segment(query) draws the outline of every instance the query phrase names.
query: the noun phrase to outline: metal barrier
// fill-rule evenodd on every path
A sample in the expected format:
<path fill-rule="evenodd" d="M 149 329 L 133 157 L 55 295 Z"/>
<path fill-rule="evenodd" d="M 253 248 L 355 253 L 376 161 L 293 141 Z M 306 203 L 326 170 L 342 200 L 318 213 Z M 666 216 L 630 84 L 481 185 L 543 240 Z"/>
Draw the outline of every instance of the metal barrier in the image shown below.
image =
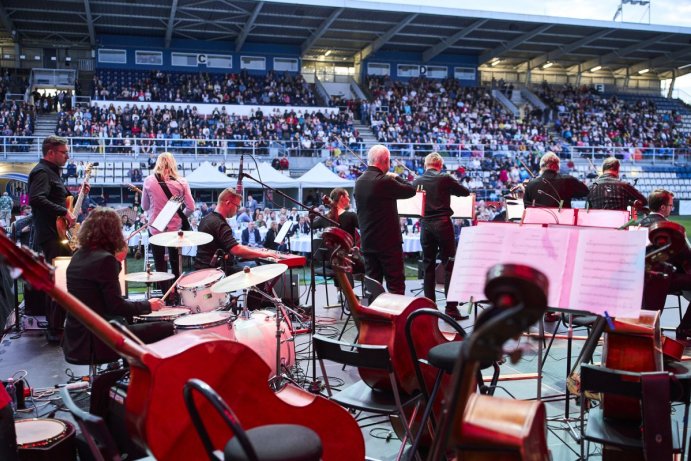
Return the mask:
<path fill-rule="evenodd" d="M 197 158 L 220 159 L 245 154 L 274 158 L 278 156 L 331 158 L 334 154 L 345 155 L 343 147 L 312 142 L 308 148 L 299 141 L 199 139 L 163 139 L 80 137 L 70 137 L 69 141 L 73 157 L 86 156 L 117 160 L 146 158 L 150 154 L 156 155 L 165 151 L 180 155 Z M 690 151 L 689 147 L 679 148 L 617 148 L 568 146 L 558 155 L 565 160 L 575 160 L 589 158 L 594 161 L 610 156 L 616 156 L 626 163 L 651 163 L 665 165 L 688 165 Z M 422 143 L 385 143 L 395 158 L 421 158 L 434 150 L 443 156 L 463 163 L 474 158 L 514 158 L 518 152 L 510 150 L 490 150 L 481 145 L 468 147 L 456 144 Z M 40 158 L 40 148 L 43 138 L 34 136 L 0 136 L 0 156 L 6 159 L 31 161 Z M 363 143 L 354 143 L 348 147 L 363 156 L 370 146 Z"/>

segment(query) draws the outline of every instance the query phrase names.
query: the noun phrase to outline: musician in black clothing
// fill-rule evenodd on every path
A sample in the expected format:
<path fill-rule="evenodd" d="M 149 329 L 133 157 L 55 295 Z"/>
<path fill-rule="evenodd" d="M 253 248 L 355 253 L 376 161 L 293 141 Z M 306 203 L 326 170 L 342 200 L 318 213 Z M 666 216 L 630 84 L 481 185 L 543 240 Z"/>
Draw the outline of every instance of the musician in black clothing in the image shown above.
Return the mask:
<path fill-rule="evenodd" d="M 209 243 L 199 246 L 195 260 L 194 266 L 196 270 L 212 267 L 223 262 L 226 274 L 232 274 L 242 269 L 236 264 L 235 257 L 249 259 L 273 257 L 275 253 L 262 249 L 255 249 L 238 243 L 234 236 L 233 232 L 226 220 L 236 214 L 237 208 L 242 204 L 242 196 L 232 188 L 226 188 L 219 196 L 215 210 L 203 217 L 199 224 L 198 231 L 210 234 L 214 238 Z M 214 255 L 218 256 L 214 262 Z"/>
<path fill-rule="evenodd" d="M 390 171 L 390 152 L 384 145 L 376 145 L 371 147 L 368 153 L 368 167 L 355 183 L 354 192 L 357 208 L 358 221 L 360 225 L 362 249 L 365 258 L 366 274 L 381 283 L 385 277 L 389 293 L 405 294 L 404 260 L 397 207 L 397 199 L 409 198 L 415 195 L 415 188 Z"/>
<path fill-rule="evenodd" d="M 152 343 L 175 333 L 171 322 L 154 322 L 129 325 L 133 316 L 148 314 L 163 307 L 162 299 L 154 298 L 144 301 L 129 301 L 123 298 L 120 287 L 119 276 L 121 269 L 121 261 L 127 256 L 127 245 L 121 232 L 112 230 L 119 229 L 121 217 L 110 208 L 97 208 L 91 212 L 80 228 L 78 236 L 80 247 L 71 260 L 66 272 L 68 291 L 106 320 L 116 320 L 123 324 L 145 343 Z M 72 363 L 103 363 L 117 360 L 120 356 L 96 337 L 75 317 L 68 313 L 66 320 L 63 347 L 66 360 Z"/>
<path fill-rule="evenodd" d="M 653 272 L 646 272 L 643 299 L 643 308 L 650 310 L 663 310 L 668 294 L 681 292 L 687 300 L 691 298 L 691 274 L 686 273 L 683 268 L 664 264 L 653 266 Z M 650 227 L 657 223 L 666 222 L 674 207 L 674 193 L 663 189 L 656 189 L 649 195 L 648 200 L 651 213 L 641 221 L 641 226 Z M 683 341 L 691 338 L 691 309 L 687 306 L 685 313 L 676 331 L 676 338 Z M 671 263 L 678 264 L 678 260 Z"/>
<path fill-rule="evenodd" d="M 559 175 L 560 160 L 558 156 L 552 152 L 548 152 L 541 157 L 540 162 L 540 175 L 533 179 L 525 186 L 524 202 L 524 206 L 552 207 L 571 208 L 571 199 L 575 197 L 586 197 L 589 192 L 588 187 L 583 183 L 571 175 Z"/>
<path fill-rule="evenodd" d="M 359 226 L 357 213 L 350 211 L 350 196 L 347 190 L 339 187 L 332 190 L 328 198 L 330 209 L 327 215 L 328 218 L 339 223 L 339 227 L 350 234 L 357 246 L 359 243 L 359 236 L 358 232 Z M 315 221 L 315 228 L 322 228 L 329 227 L 333 224 L 319 216 Z M 327 200 L 325 195 L 323 200 Z"/>
<path fill-rule="evenodd" d="M 42 146 L 43 157 L 30 173 L 28 178 L 29 200 L 33 214 L 33 247 L 37 252 L 42 252 L 47 262 L 51 262 L 56 256 L 68 256 L 72 254 L 66 242 L 59 240 L 56 221 L 60 217 L 64 217 L 71 228 L 77 219 L 66 207 L 66 200 L 69 194 L 61 178 L 60 171 L 69 158 L 69 148 L 67 139 L 55 136 L 49 136 L 44 139 Z M 65 311 L 45 295 L 32 296 L 39 303 L 45 306 L 48 323 L 46 334 L 48 341 L 57 343 L 63 328 L 65 317 Z M 84 189 L 87 194 L 90 188 L 88 184 L 84 184 Z"/>
<path fill-rule="evenodd" d="M 455 251 L 455 242 L 453 225 L 451 221 L 452 210 L 450 204 L 450 196 L 468 196 L 470 192 L 455 179 L 447 174 L 442 174 L 443 164 L 443 158 L 438 153 L 434 152 L 425 157 L 425 172 L 414 181 L 413 186 L 426 192 L 424 216 L 421 220 L 421 230 L 420 235 L 423 257 L 424 283 L 424 294 L 428 298 L 436 302 L 436 263 L 438 254 L 445 271 L 445 279 L 444 288 L 447 295 L 453 266 L 453 258 Z M 457 307 L 457 302 L 447 302 L 445 312 L 455 319 L 459 320 L 463 318 Z"/>
<path fill-rule="evenodd" d="M 640 201 L 642 206 L 647 205 L 647 200 L 635 187 L 628 183 L 619 179 L 620 161 L 614 157 L 608 157 L 603 161 L 602 168 L 603 173 L 591 185 L 588 197 L 588 202 L 589 208 L 596 209 L 625 210 L 637 200 Z"/>

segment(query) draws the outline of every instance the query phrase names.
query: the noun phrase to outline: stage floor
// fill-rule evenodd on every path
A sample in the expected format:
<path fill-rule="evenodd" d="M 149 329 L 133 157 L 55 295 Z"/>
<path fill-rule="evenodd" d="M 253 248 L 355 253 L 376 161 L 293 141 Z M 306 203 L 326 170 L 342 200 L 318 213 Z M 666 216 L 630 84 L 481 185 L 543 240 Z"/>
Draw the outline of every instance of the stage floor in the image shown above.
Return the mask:
<path fill-rule="evenodd" d="M 40 330 L 27 330 L 21 333 L 10 332 L 3 337 L 0 346 L 0 376 L 4 379 L 22 370 L 26 370 L 28 383 L 35 389 L 54 389 L 56 385 L 67 383 L 72 375 L 79 376 L 88 374 L 88 367 L 66 364 L 60 347 L 48 344 Z M 564 394 L 567 371 L 567 340 L 556 338 L 544 366 L 541 394 L 548 411 L 548 443 L 554 461 L 574 460 L 578 458 L 579 446 L 569 433 L 567 425 L 563 422 L 565 414 L 565 400 L 558 397 Z M 399 443 L 395 435 L 391 436 L 388 423 L 363 429 L 368 458 L 386 460 L 394 459 L 398 451 Z M 520 345 L 524 350 L 523 358 L 516 364 L 504 363 L 501 368 L 501 376 L 536 373 L 538 364 L 538 345 L 536 339 L 525 336 L 519 342 L 506 344 L 505 349 L 510 350 Z M 317 330 L 319 334 L 336 337 L 344 324 L 340 307 L 325 309 L 326 300 L 323 285 L 317 287 Z M 506 397 L 510 394 L 521 399 L 535 399 L 537 394 L 537 379 L 501 381 L 494 396 Z M 58 410 L 56 417 L 69 419 L 68 414 L 62 410 L 58 392 L 45 392 L 41 399 L 35 399 L 36 409 L 22 412 L 19 417 L 46 416 Z M 311 381 L 312 374 L 309 345 L 309 334 L 300 334 L 295 339 L 298 364 L 302 370 L 295 378 Z M 346 384 L 358 379 L 357 369 L 348 368 L 344 371 L 334 364 L 328 364 L 327 372 L 334 382 L 339 378 Z M 678 323 L 678 313 L 676 308 L 668 308 L 663 313 L 661 325 L 675 327 Z M 572 398 L 569 409 L 573 427 L 577 429 L 580 409 Z M 574 340 L 572 353 L 573 361 L 577 358 L 583 344 L 583 340 Z M 351 323 L 344 336 L 344 340 L 353 341 L 356 332 Z M 419 289 L 421 281 L 407 280 L 408 292 Z M 599 459 L 599 447 L 591 444 L 589 459 Z M 72 393 L 85 406 L 88 399 L 85 393 Z M 683 406 L 674 410 L 674 418 L 681 422 L 683 414 Z M 462 321 L 460 325 L 472 332 L 472 315 L 469 320 Z M 329 295 L 330 302 L 337 299 L 335 289 L 331 284 Z M 546 323 L 547 334 L 554 330 L 556 323 Z M 667 307 L 676 306 L 676 298 L 669 297 Z M 600 346 L 594 356 L 595 363 L 600 361 Z M 574 335 L 585 336 L 585 329 L 577 329 Z M 559 323 L 559 333 L 566 333 L 566 329 Z M 318 376 L 322 374 L 317 364 Z M 492 370 L 485 370 L 486 375 Z"/>

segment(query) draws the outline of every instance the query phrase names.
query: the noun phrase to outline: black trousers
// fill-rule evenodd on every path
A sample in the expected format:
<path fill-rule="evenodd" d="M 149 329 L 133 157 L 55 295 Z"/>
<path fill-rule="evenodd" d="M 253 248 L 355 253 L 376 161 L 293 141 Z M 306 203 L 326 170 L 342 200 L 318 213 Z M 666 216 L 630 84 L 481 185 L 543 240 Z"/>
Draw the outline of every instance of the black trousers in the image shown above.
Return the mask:
<path fill-rule="evenodd" d="M 66 317 L 66 311 L 62 307 L 46 294 L 42 294 L 43 302 L 45 310 L 49 333 L 54 334 L 58 334 L 63 330 Z M 67 245 L 55 240 L 50 240 L 38 245 L 44 256 L 47 263 L 51 263 L 55 257 L 64 256 L 71 256 L 71 250 Z"/>
<path fill-rule="evenodd" d="M 161 282 L 158 283 L 158 287 L 165 295 L 165 293 L 180 275 L 179 271 L 178 248 L 172 247 L 165 247 L 151 244 L 151 246 L 156 272 L 168 272 L 168 264 L 165 259 L 166 249 L 168 250 L 169 261 L 172 271 L 175 276 L 173 280 Z"/>
<path fill-rule="evenodd" d="M 688 292 L 691 291 L 691 274 L 683 273 L 672 273 L 666 278 L 646 274 L 643 297 L 643 308 L 650 310 L 663 310 L 666 301 L 667 295 L 671 293 L 685 292 L 684 297 L 688 296 Z M 691 306 L 687 306 L 686 310 L 680 323 L 679 327 L 683 329 L 691 329 Z"/>
<path fill-rule="evenodd" d="M 364 253 L 365 263 L 366 275 L 381 283 L 386 279 L 386 286 L 389 293 L 404 295 L 405 291 L 404 258 L 401 246 L 384 252 L 370 253 Z"/>
<path fill-rule="evenodd" d="M 0 409 L 0 458 L 4 461 L 14 461 L 18 460 L 17 445 L 14 419 L 12 411 L 11 405 L 7 404 L 4 408 Z"/>
<path fill-rule="evenodd" d="M 421 234 L 420 238 L 423 256 L 423 263 L 424 277 L 423 284 L 425 297 L 426 297 L 436 302 L 436 263 L 438 254 L 445 271 L 444 292 L 448 296 L 448 292 L 452 270 L 452 265 L 451 258 L 453 258 L 456 248 L 453 227 L 450 218 L 439 218 L 441 219 L 421 220 Z M 457 306 L 457 302 L 446 302 L 447 309 L 454 308 Z"/>

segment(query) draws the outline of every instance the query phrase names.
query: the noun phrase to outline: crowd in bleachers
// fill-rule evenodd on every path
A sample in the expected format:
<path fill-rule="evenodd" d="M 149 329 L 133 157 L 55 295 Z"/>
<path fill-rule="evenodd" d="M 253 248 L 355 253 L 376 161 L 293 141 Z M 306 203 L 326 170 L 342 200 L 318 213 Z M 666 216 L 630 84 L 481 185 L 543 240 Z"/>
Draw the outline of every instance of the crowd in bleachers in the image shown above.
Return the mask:
<path fill-rule="evenodd" d="M 10 150 L 20 151 L 24 151 L 28 150 L 28 146 L 17 139 L 16 136 L 30 136 L 33 134 L 35 121 L 35 112 L 33 106 L 23 102 L 13 101 L 7 101 L 0 102 L 0 132 L 2 136 L 12 137 L 7 141 L 11 145 Z"/>
<path fill-rule="evenodd" d="M 244 70 L 238 74 L 186 73 L 154 71 L 146 72 L 136 72 L 112 70 L 99 70 L 94 77 L 92 98 L 98 100 L 121 100 L 143 102 L 159 101 L 164 102 L 188 103 L 245 104 L 314 106 L 318 105 L 316 97 L 310 86 L 301 75 L 280 74 L 270 71 L 263 76 L 251 75 Z"/>
<path fill-rule="evenodd" d="M 420 143 L 420 150 L 426 150 L 422 144 L 431 143 L 443 146 L 460 145 L 462 150 L 481 152 L 485 150 L 498 151 L 509 151 L 544 150 L 551 148 L 552 140 L 548 137 L 546 127 L 539 119 L 528 115 L 525 120 L 517 119 L 499 104 L 485 87 L 464 87 L 455 79 L 436 80 L 421 78 L 411 79 L 407 82 L 393 81 L 388 77 L 370 76 L 367 81 L 367 86 L 372 98 L 369 109 L 373 131 L 380 142 L 393 143 Z"/>
<path fill-rule="evenodd" d="M 567 143 L 578 146 L 627 147 L 635 147 L 646 148 L 650 147 L 667 148 L 687 146 L 687 138 L 679 129 L 682 120 L 680 114 L 675 112 L 665 113 L 658 111 L 654 102 L 642 97 L 633 102 L 623 100 L 615 95 L 608 97 L 604 96 L 592 87 L 584 86 L 576 88 L 569 84 L 557 87 L 544 83 L 534 90 L 537 95 L 557 113 L 555 120 L 555 129 Z"/>
<path fill-rule="evenodd" d="M 81 107 L 73 111 L 59 111 L 55 134 L 62 136 L 74 136 L 88 138 L 76 142 L 91 146 L 109 146 L 109 152 L 127 153 L 136 155 L 154 153 L 162 146 L 164 140 L 170 140 L 170 146 L 190 150 L 191 144 L 185 140 L 196 140 L 200 148 L 211 148 L 220 153 L 225 149 L 244 148 L 244 141 L 259 141 L 257 148 L 261 151 L 267 149 L 273 141 L 280 141 L 288 152 L 297 155 L 316 155 L 321 149 L 332 145 L 332 136 L 336 135 L 349 142 L 356 142 L 360 134 L 353 128 L 353 112 L 324 113 L 307 108 L 289 111 L 277 109 L 265 115 L 259 107 L 248 116 L 242 116 L 230 113 L 223 107 L 217 108 L 209 115 L 200 114 L 195 106 L 173 105 L 155 109 L 146 104 L 135 104 L 119 108 L 94 103 L 91 107 Z"/>

